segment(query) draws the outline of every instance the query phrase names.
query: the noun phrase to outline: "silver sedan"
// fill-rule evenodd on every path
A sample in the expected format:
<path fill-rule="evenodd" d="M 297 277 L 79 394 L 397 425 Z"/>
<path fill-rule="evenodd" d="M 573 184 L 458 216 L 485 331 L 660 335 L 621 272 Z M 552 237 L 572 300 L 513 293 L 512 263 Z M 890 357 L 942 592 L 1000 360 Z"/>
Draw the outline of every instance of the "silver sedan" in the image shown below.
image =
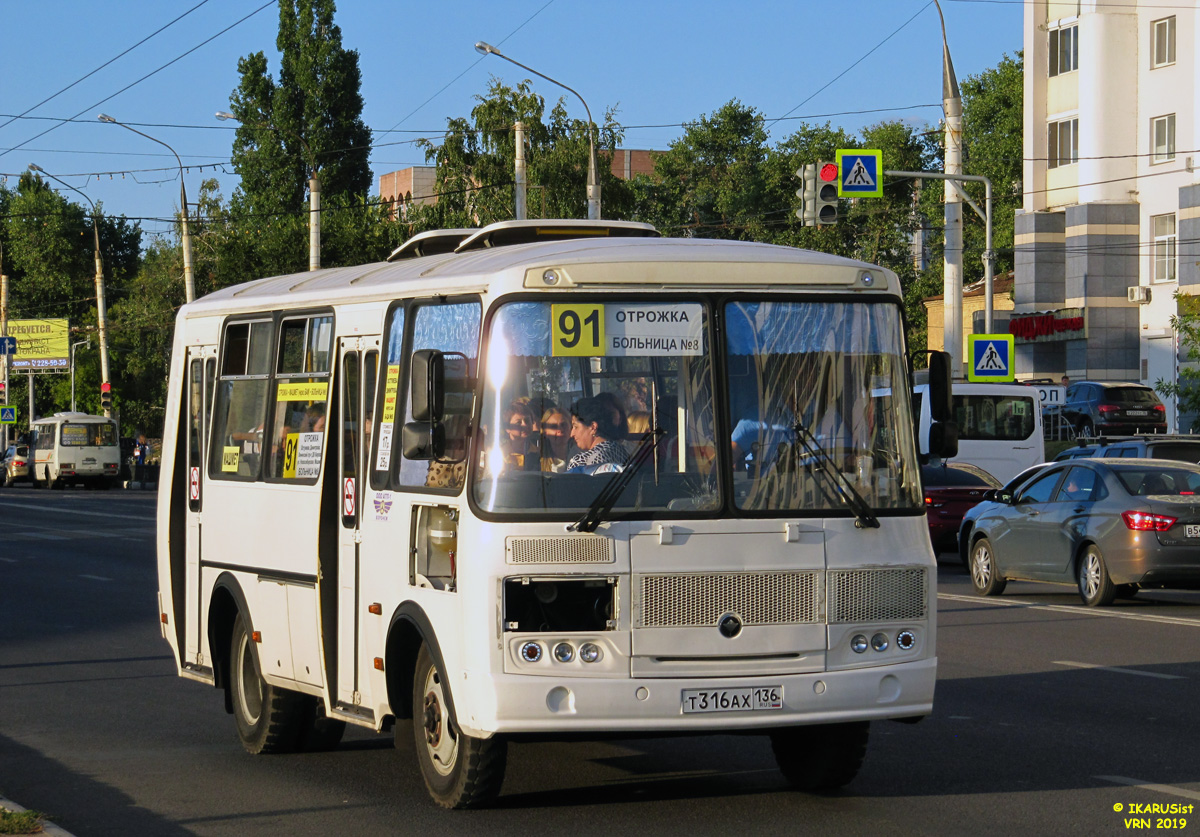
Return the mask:
<path fill-rule="evenodd" d="M 1056 464 L 1011 491 L 1000 489 L 978 514 L 965 545 L 973 586 L 980 595 L 1000 595 L 1009 579 L 1076 583 L 1085 605 L 1108 605 L 1116 596 L 1133 597 L 1139 589 L 1153 587 L 1200 588 L 1200 466 L 1162 459 L 1078 459 Z"/>

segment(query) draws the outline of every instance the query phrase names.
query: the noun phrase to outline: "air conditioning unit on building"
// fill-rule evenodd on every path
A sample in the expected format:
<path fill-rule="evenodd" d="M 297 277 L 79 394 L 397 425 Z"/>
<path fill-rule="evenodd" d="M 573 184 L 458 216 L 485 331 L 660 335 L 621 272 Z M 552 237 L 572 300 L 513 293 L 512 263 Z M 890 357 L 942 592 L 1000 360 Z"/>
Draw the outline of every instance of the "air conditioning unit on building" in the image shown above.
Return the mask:
<path fill-rule="evenodd" d="M 1129 303 L 1148 304 L 1151 300 L 1151 290 L 1149 286 L 1138 285 L 1127 288 L 1127 299 Z"/>

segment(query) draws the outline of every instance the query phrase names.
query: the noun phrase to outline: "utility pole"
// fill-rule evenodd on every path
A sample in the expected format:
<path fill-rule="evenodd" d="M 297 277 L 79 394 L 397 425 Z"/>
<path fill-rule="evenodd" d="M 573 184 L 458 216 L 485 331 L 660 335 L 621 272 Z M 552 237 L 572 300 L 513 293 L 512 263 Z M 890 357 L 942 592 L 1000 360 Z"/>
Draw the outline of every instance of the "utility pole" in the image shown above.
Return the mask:
<path fill-rule="evenodd" d="M 957 187 L 948 179 L 944 186 L 944 350 L 950 354 L 952 375 L 961 377 L 963 373 L 962 340 L 963 330 L 962 295 L 963 281 L 962 254 L 962 208 Z M 962 175 L 962 110 L 960 93 L 947 43 L 944 18 L 940 5 L 935 0 L 941 20 L 943 43 L 943 95 L 945 116 L 944 125 L 944 172 L 948 178 L 953 178 Z"/>
<path fill-rule="evenodd" d="M 8 276 L 2 273 L 2 253 L 0 253 L 0 338 L 7 337 L 8 303 Z M 5 354 L 3 358 L 3 366 L 1 372 L 4 388 L 2 403 L 6 406 L 9 402 L 9 367 L 11 355 Z M 0 439 L 2 443 L 0 449 L 7 450 L 9 439 L 8 425 L 0 425 Z"/>
<path fill-rule="evenodd" d="M 515 219 L 524 221 L 527 217 L 527 192 L 526 165 L 524 145 L 524 123 L 519 121 L 514 124 L 515 139 Z"/>

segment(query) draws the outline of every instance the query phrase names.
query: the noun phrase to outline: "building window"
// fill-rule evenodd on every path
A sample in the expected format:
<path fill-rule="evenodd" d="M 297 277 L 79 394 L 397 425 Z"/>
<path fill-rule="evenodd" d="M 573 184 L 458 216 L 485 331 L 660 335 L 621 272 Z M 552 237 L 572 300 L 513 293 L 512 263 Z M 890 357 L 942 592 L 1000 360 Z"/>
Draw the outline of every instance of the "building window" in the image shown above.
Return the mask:
<path fill-rule="evenodd" d="M 1048 167 L 1052 169 L 1058 167 L 1076 163 L 1079 157 L 1078 138 L 1078 118 L 1074 118 L 1049 123 L 1048 150 Z"/>
<path fill-rule="evenodd" d="M 1174 113 L 1152 119 L 1152 163 L 1159 163 L 1173 160 L 1175 156 L 1175 131 L 1176 117 Z"/>
<path fill-rule="evenodd" d="M 1172 16 L 1151 23 L 1151 69 L 1176 63 L 1176 18 Z"/>
<path fill-rule="evenodd" d="M 1153 249 L 1154 257 L 1154 282 L 1171 282 L 1176 280 L 1176 217 L 1173 213 L 1153 216 L 1151 220 L 1154 239 Z"/>
<path fill-rule="evenodd" d="M 1049 75 L 1052 77 L 1078 70 L 1078 43 L 1077 24 L 1072 26 L 1051 30 L 1049 34 Z"/>

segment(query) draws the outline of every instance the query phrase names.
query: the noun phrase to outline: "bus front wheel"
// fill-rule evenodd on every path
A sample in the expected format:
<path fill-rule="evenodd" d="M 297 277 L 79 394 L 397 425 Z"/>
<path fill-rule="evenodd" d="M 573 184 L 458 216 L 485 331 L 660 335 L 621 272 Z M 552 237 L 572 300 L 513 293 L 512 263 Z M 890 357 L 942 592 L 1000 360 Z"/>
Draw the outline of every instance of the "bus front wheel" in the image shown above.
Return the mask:
<path fill-rule="evenodd" d="M 481 739 L 468 736 L 459 729 L 447 702 L 448 689 L 444 676 L 431 656 L 427 645 L 422 645 L 415 666 L 413 686 L 413 713 L 412 726 L 416 755 L 427 788 L 434 801 L 446 808 L 469 808 L 482 806 L 497 798 L 503 781 L 506 765 L 506 743 L 502 738 Z"/>
<path fill-rule="evenodd" d="M 856 777 L 865 756 L 869 733 L 869 722 L 845 723 L 792 727 L 774 731 L 770 735 L 772 747 L 778 767 L 792 786 L 798 790 L 809 791 L 828 791 L 843 787 Z"/>
<path fill-rule="evenodd" d="M 234 717 L 239 738 L 246 751 L 252 754 L 282 753 L 294 751 L 300 738 L 302 717 L 299 696 L 295 693 L 270 685 L 262 678 L 257 654 L 245 617 L 239 613 L 234 625 L 229 662 L 229 679 Z"/>

